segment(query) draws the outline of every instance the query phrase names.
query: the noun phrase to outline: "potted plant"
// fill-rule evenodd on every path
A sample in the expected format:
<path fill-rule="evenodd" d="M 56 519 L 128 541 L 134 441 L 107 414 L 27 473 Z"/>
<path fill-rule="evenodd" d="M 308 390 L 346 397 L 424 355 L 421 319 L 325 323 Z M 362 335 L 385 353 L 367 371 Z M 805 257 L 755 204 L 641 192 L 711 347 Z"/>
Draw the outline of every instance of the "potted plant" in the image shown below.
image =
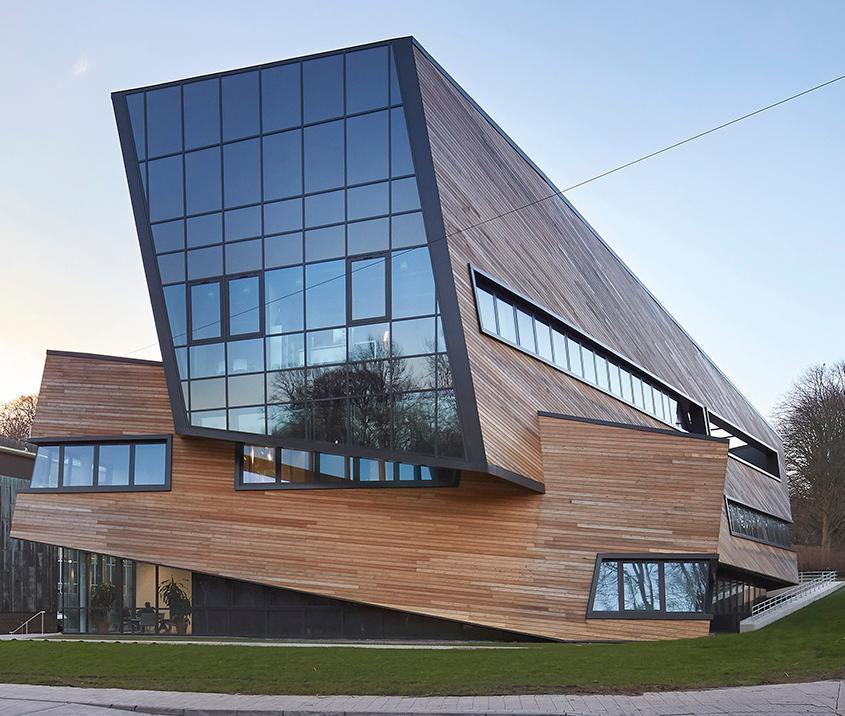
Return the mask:
<path fill-rule="evenodd" d="M 114 608 L 118 595 L 118 590 L 117 586 L 110 582 L 101 582 L 94 585 L 91 590 L 89 605 L 89 613 L 98 633 L 104 634 L 109 632 L 110 618 L 110 612 Z"/>
<path fill-rule="evenodd" d="M 169 609 L 170 613 L 170 619 L 176 628 L 177 634 L 182 635 L 186 634 L 190 621 L 190 616 L 192 612 L 192 606 L 189 598 L 182 584 L 171 577 L 170 579 L 160 583 L 159 588 L 159 593 L 162 600 Z"/>

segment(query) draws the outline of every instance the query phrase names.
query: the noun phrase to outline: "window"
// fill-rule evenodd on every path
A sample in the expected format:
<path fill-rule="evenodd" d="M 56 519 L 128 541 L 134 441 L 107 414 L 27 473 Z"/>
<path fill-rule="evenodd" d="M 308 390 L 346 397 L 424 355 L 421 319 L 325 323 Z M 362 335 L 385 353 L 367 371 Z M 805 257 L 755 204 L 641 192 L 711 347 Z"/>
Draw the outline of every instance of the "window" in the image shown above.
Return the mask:
<path fill-rule="evenodd" d="M 346 290 L 345 286 L 346 268 L 345 261 L 328 261 L 306 266 L 306 324 L 308 328 L 319 328 L 337 325 L 344 325 L 346 320 Z"/>
<path fill-rule="evenodd" d="M 387 316 L 387 298 L 386 293 L 387 281 L 386 268 L 387 264 L 385 256 L 376 256 L 357 260 L 351 260 L 349 264 L 351 295 L 349 320 L 353 321 L 368 320 Z"/>
<path fill-rule="evenodd" d="M 710 559 L 673 556 L 646 558 L 609 555 L 600 556 L 597 561 L 587 618 L 631 618 L 638 619 L 709 618 L 710 602 Z"/>
<path fill-rule="evenodd" d="M 229 294 L 228 298 L 229 326 L 229 335 L 240 335 L 260 332 L 260 312 L 259 307 L 260 285 L 259 276 L 252 276 L 228 281 Z"/>
<path fill-rule="evenodd" d="M 32 490 L 83 491 L 133 490 L 138 489 L 169 489 L 170 476 L 169 465 L 170 437 L 135 439 L 125 436 L 112 440 L 95 443 L 64 442 L 57 445 L 41 445 L 38 449 L 31 486 Z"/>
<path fill-rule="evenodd" d="M 789 548 L 791 544 L 790 533 L 790 523 L 784 520 L 752 508 L 730 499 L 726 499 L 727 511 L 730 530 L 732 535 L 780 547 Z"/>
<path fill-rule="evenodd" d="M 218 338 L 222 335 L 221 316 L 221 305 L 220 286 L 219 282 L 191 285 L 191 337 L 193 341 Z"/>
<path fill-rule="evenodd" d="M 473 276 L 479 323 L 482 332 L 499 338 L 525 352 L 608 393 L 677 428 L 701 433 L 704 412 L 702 407 L 684 398 L 686 417 L 682 420 L 678 418 L 678 399 L 669 396 L 668 388 L 655 383 L 655 379 L 639 368 L 621 366 L 623 359 L 589 337 L 579 332 L 562 320 L 506 288 L 495 283 L 491 278 L 474 269 Z M 762 459 L 747 449 L 750 460 L 759 465 Z M 773 463 L 778 461 L 775 453 Z"/>
<path fill-rule="evenodd" d="M 367 458 L 353 457 L 323 452 L 313 452 L 261 446 L 243 445 L 238 448 L 236 459 L 238 466 L 238 487 L 242 489 L 289 489 L 301 486 L 331 488 L 406 486 L 429 486 L 433 487 L 454 486 L 458 484 L 458 474 L 455 470 Z"/>
<path fill-rule="evenodd" d="M 219 430 L 259 431 L 303 439 L 336 441 L 382 449 L 420 450 L 450 458 L 463 456 L 462 436 L 443 335 L 437 329 L 439 312 L 420 193 L 391 48 L 387 44 L 136 92 L 126 98 L 155 250 L 189 424 Z M 346 482 L 356 470 L 350 462 Z"/>

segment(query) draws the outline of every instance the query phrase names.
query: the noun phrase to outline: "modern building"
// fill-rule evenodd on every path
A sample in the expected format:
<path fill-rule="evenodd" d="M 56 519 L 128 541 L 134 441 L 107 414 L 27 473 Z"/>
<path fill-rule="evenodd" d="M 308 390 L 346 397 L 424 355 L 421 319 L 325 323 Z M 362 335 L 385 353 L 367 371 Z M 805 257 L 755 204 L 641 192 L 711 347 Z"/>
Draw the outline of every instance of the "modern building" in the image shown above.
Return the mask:
<path fill-rule="evenodd" d="M 53 546 L 16 539 L 10 536 L 13 511 L 18 493 L 29 488 L 36 454 L 34 446 L 22 441 L 0 437 L 0 634 L 10 633 L 39 612 L 44 611 L 44 630 L 55 631 L 57 607 L 57 549 Z M 41 631 L 41 621 L 40 617 L 32 621 L 30 631 Z"/>
<path fill-rule="evenodd" d="M 34 429 L 39 448 L 31 493 L 18 497 L 14 535 L 63 547 L 64 612 L 80 614 L 69 628 L 92 629 L 91 594 L 102 583 L 115 584 L 107 629 L 138 629 L 145 601 L 169 628 L 178 622 L 160 584 L 180 583 L 194 633 L 342 637 L 530 638 L 572 640 L 655 639 L 696 636 L 731 627 L 760 591 L 797 582 L 796 560 L 789 543 L 790 511 L 780 441 L 771 427 L 533 163 L 411 37 L 116 93 L 114 109 L 163 362 L 48 352 Z"/>

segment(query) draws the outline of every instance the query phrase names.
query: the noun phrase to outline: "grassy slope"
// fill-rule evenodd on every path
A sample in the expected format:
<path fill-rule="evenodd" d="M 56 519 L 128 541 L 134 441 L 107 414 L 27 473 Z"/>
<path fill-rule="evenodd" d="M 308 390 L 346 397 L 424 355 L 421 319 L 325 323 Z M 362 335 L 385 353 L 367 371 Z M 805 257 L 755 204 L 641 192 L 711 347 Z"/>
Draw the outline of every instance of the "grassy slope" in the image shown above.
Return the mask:
<path fill-rule="evenodd" d="M 80 642 L 0 642 L 0 682 L 150 689 L 258 693 L 321 694 L 441 694 L 623 692 L 799 681 L 845 677 L 845 589 L 758 632 L 670 642 L 615 644 L 541 644 L 515 650 L 448 651 L 311 648 L 86 643 Z"/>

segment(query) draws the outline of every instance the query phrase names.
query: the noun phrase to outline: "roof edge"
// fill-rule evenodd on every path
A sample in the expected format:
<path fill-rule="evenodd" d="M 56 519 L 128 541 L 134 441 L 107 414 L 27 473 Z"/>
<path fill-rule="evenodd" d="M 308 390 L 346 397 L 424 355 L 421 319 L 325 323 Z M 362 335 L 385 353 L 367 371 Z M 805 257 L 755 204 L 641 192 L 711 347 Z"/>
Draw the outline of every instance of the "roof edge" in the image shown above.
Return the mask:
<path fill-rule="evenodd" d="M 493 128 L 501 136 L 557 195 L 604 247 L 620 264 L 655 303 L 682 332 L 702 355 L 718 372 L 726 382 L 732 386 L 758 416 L 773 432 L 777 437 L 777 431 L 769 421 L 721 369 L 675 317 L 640 279 L 598 232 L 575 207 L 547 175 L 542 170 L 490 116 L 412 35 L 411 42 L 426 58 L 480 114 Z"/>
<path fill-rule="evenodd" d="M 117 362 L 139 365 L 163 366 L 163 362 L 144 359 L 140 359 L 122 356 L 118 356 L 102 354 L 48 349 L 46 355 L 51 356 Z"/>

